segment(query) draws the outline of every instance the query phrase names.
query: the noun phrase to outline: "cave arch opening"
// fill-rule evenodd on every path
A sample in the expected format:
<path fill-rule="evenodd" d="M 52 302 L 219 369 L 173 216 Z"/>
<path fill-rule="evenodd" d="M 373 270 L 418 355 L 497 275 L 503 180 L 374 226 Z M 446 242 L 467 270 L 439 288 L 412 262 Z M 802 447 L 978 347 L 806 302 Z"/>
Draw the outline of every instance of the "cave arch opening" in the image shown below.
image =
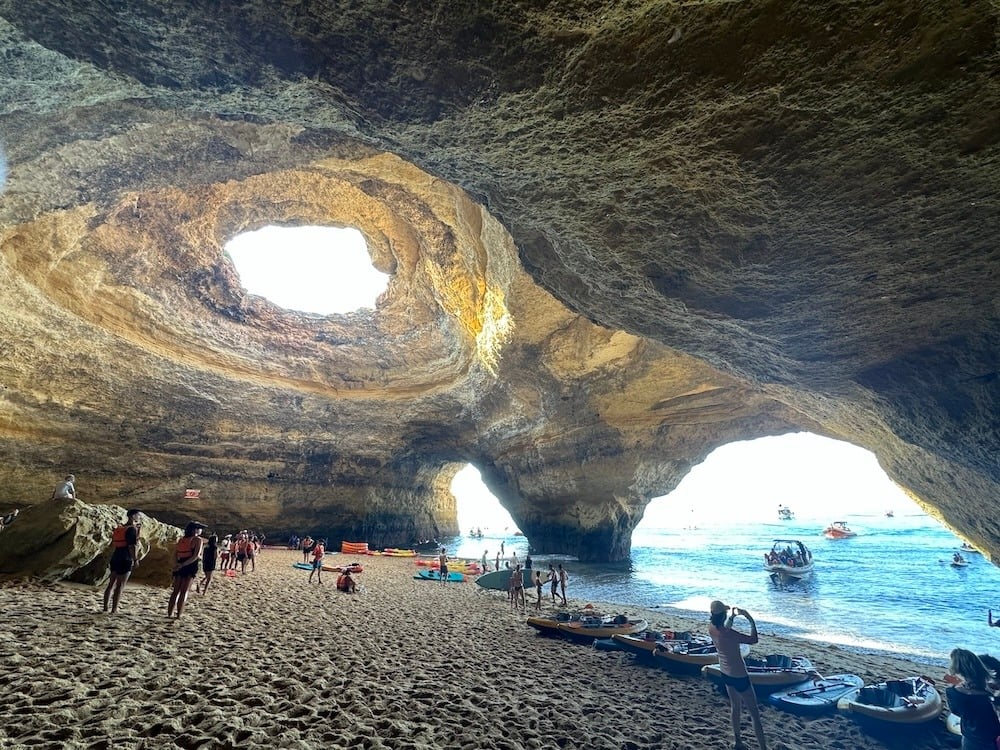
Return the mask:
<path fill-rule="evenodd" d="M 472 464 L 465 464 L 453 477 L 450 489 L 456 501 L 456 513 L 460 534 L 470 535 L 473 530 L 481 530 L 483 534 L 498 537 L 513 534 L 516 530 L 516 524 L 509 513 L 502 505 L 497 497 L 491 492 L 482 479 L 479 469 Z"/>
<path fill-rule="evenodd" d="M 692 469 L 671 493 L 651 499 L 633 535 L 650 529 L 695 526 L 741 521 L 751 523 L 780 524 L 779 507 L 790 508 L 796 522 L 827 524 L 842 517 L 884 517 L 888 514 L 914 514 L 923 512 L 912 498 L 888 477 L 873 453 L 850 443 L 804 432 L 731 443 L 718 448 Z"/>
<path fill-rule="evenodd" d="M 324 316 L 376 308 L 378 297 L 386 291 L 390 277 L 374 268 L 363 234 L 353 227 L 303 226 L 283 226 L 269 225 L 256 230 L 240 233 L 226 243 L 224 249 L 239 274 L 242 285 L 247 292 L 263 297 L 285 309 Z"/>

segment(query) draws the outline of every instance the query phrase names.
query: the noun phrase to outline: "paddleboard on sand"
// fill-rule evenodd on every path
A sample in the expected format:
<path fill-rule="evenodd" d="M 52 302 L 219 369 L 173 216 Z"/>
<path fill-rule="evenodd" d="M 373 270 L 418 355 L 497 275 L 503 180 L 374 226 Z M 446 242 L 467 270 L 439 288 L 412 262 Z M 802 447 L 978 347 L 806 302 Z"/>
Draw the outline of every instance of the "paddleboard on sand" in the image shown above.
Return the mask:
<path fill-rule="evenodd" d="M 852 674 L 841 674 L 823 678 L 811 679 L 794 685 L 788 689 L 773 693 L 767 699 L 773 706 L 786 710 L 799 713 L 817 713 L 834 710 L 839 699 L 849 692 L 856 690 L 864 685 L 862 678 Z"/>
<path fill-rule="evenodd" d="M 420 570 L 412 577 L 415 579 L 440 581 L 440 573 L 436 570 Z M 462 582 L 465 580 L 465 576 L 461 573 L 457 572 L 449 572 L 447 578 L 448 581 L 457 582 Z"/>
<path fill-rule="evenodd" d="M 481 587 L 492 590 L 504 591 L 508 590 L 511 577 L 513 571 L 509 570 L 501 570 L 483 574 L 476 579 L 476 583 Z M 530 570 L 523 570 L 522 572 L 525 589 L 533 588 L 532 576 L 534 571 Z"/>
<path fill-rule="evenodd" d="M 293 567 L 300 569 L 307 570 L 312 570 L 313 566 L 308 563 L 300 563 L 298 562 L 293 564 Z"/>

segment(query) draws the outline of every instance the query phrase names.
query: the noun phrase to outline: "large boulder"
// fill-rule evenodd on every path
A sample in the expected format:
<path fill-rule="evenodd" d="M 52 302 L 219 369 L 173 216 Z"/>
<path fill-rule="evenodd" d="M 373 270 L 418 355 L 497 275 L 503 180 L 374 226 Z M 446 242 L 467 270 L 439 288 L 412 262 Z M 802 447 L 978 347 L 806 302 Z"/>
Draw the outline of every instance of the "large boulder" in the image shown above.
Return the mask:
<path fill-rule="evenodd" d="M 22 510 L 15 522 L 0 533 L 0 578 L 30 577 L 48 581 L 68 580 L 73 582 L 98 585 L 107 582 L 109 575 L 108 565 L 111 555 L 111 541 L 113 530 L 125 520 L 126 508 L 112 505 L 91 505 L 78 500 L 50 500 Z M 134 569 L 130 580 L 155 585 L 170 585 L 174 550 L 181 530 L 144 515 L 137 549 L 141 563 Z"/>

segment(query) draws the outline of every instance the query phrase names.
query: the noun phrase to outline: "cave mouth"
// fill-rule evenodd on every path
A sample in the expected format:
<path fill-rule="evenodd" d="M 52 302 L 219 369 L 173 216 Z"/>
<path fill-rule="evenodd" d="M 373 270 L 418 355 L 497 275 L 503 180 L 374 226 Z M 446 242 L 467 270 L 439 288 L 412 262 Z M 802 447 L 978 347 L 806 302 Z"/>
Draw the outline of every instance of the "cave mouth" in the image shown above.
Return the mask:
<path fill-rule="evenodd" d="M 817 532 L 835 519 L 862 516 L 882 517 L 890 513 L 923 513 L 914 500 L 887 475 L 872 452 L 851 443 L 806 432 L 799 432 L 730 443 L 719 447 L 691 470 L 671 493 L 650 499 L 637 531 L 677 526 L 694 527 L 741 521 L 749 523 L 777 524 L 776 531 L 782 528 L 777 508 L 784 505 L 794 513 L 793 522 L 816 525 Z"/>
<path fill-rule="evenodd" d="M 241 233 L 232 238 L 224 248 L 239 275 L 241 284 L 247 292 L 264 298 L 285 309 L 325 316 L 375 308 L 379 297 L 386 291 L 390 277 L 374 268 L 364 237 L 359 230 L 351 227 L 302 226 L 293 227 L 269 225 L 260 229 Z"/>
<path fill-rule="evenodd" d="M 509 513 L 482 480 L 480 471 L 472 464 L 465 464 L 452 479 L 450 489 L 456 501 L 456 512 L 459 529 L 462 534 L 471 533 L 473 529 L 481 530 L 485 533 L 497 534 L 510 532 L 516 529 L 516 525 Z"/>

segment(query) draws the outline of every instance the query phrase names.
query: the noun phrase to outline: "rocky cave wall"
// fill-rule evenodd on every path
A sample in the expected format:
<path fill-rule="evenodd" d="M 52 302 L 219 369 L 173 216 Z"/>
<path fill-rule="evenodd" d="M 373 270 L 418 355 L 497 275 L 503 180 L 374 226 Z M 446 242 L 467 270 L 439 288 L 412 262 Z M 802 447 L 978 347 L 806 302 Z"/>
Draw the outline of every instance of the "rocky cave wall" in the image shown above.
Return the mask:
<path fill-rule="evenodd" d="M 86 1 L 0 0 L 0 137 L 10 164 L 0 207 L 0 497 L 11 506 L 42 500 L 64 470 L 76 472 L 85 500 L 134 505 L 173 524 L 196 514 L 218 524 L 259 526 L 275 533 L 308 528 L 390 546 L 455 531 L 455 507 L 446 484 L 459 464 L 474 462 L 536 548 L 605 560 L 627 557 L 630 533 L 650 496 L 666 493 L 714 448 L 730 441 L 805 429 L 871 448 L 894 480 L 979 547 L 1000 553 L 1000 268 L 998 15 L 991 2 L 512 3 L 412 4 L 239 3 L 208 10 L 197 3 L 137 1 L 118 11 Z M 323 317 L 287 312 L 245 293 L 221 248 L 231 236 L 269 223 L 356 226 L 364 233 L 375 265 L 393 277 L 375 312 Z M 203 489 L 198 502 L 179 500 L 188 485 Z"/>

